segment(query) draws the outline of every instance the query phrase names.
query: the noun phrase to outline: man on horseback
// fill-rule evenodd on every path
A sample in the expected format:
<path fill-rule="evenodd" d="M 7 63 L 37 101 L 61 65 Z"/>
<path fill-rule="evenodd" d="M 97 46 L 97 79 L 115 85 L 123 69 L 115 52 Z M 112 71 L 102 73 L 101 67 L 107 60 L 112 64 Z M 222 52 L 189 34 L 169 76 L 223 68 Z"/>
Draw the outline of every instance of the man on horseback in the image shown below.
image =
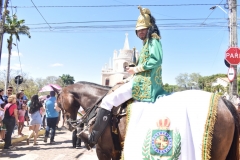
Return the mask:
<path fill-rule="evenodd" d="M 96 118 L 96 120 L 91 133 L 90 134 L 82 132 L 78 135 L 84 142 L 87 148 L 89 149 L 95 145 L 105 129 L 111 119 L 111 110 L 114 106 L 118 106 L 124 102 L 132 98 L 135 100 L 145 102 L 155 102 L 157 96 L 162 95 L 166 93 L 163 89 L 162 78 L 162 67 L 161 69 L 163 55 L 162 50 L 160 39 L 160 33 L 155 23 L 155 18 L 151 14 L 149 9 L 145 8 L 138 7 L 140 10 L 140 15 L 138 18 L 136 26 L 136 34 L 143 42 L 143 47 L 139 56 L 139 58 L 135 67 L 128 67 L 127 72 L 134 76 L 132 76 L 119 83 L 125 83 L 115 91 L 108 95 L 103 98 L 99 109 Z"/>

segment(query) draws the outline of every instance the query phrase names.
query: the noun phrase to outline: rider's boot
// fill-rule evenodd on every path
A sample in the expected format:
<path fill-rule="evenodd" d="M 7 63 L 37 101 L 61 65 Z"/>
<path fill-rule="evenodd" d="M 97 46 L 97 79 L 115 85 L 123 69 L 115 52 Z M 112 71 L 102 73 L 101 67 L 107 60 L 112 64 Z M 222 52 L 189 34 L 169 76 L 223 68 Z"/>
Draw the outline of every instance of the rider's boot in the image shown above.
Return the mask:
<path fill-rule="evenodd" d="M 92 132 L 89 134 L 85 132 L 82 132 L 77 136 L 82 139 L 85 144 L 87 149 L 90 150 L 97 142 L 99 138 L 102 134 L 103 132 L 106 128 L 111 118 L 111 111 L 105 110 L 107 109 L 99 108 L 94 125 L 93 124 Z"/>

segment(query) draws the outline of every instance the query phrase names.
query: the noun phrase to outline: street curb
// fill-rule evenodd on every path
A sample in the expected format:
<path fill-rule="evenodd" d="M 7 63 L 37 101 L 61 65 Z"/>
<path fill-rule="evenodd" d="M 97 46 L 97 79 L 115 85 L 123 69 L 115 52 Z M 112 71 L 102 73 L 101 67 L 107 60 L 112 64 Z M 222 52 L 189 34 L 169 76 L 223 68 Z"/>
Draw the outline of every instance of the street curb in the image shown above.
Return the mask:
<path fill-rule="evenodd" d="M 20 142 L 26 140 L 28 136 L 27 135 L 23 135 L 25 136 L 14 138 L 13 137 L 11 141 L 12 143 L 12 144 Z M 45 134 L 45 130 L 39 130 L 38 135 L 39 136 L 41 136 Z M 2 143 L 0 143 L 0 148 L 3 148 L 4 146 L 4 142 Z"/>

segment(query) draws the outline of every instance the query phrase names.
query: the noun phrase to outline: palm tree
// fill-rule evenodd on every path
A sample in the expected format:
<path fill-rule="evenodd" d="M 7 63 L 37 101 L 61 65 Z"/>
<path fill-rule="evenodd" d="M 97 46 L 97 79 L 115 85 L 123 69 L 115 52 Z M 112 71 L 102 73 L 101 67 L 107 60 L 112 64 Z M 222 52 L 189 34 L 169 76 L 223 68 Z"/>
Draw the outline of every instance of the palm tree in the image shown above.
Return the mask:
<path fill-rule="evenodd" d="M 71 84 L 74 84 L 74 80 L 75 82 L 74 78 L 75 77 L 73 77 L 68 74 L 64 75 L 66 74 L 61 75 L 63 76 L 59 76 L 63 82 L 64 84 L 64 86 Z"/>
<path fill-rule="evenodd" d="M 5 90 L 8 86 L 9 82 L 10 62 L 11 54 L 12 44 L 16 45 L 13 42 L 13 36 L 15 36 L 18 42 L 19 41 L 20 41 L 19 35 L 21 34 L 26 35 L 30 38 L 31 38 L 28 26 L 23 25 L 25 22 L 25 20 L 18 20 L 16 14 L 14 14 L 11 18 L 7 13 L 6 18 L 6 24 L 4 24 L 4 33 L 6 33 L 10 34 L 10 36 L 8 40 L 7 38 L 8 47 L 7 45 L 8 51 L 8 61 L 7 74 Z"/>

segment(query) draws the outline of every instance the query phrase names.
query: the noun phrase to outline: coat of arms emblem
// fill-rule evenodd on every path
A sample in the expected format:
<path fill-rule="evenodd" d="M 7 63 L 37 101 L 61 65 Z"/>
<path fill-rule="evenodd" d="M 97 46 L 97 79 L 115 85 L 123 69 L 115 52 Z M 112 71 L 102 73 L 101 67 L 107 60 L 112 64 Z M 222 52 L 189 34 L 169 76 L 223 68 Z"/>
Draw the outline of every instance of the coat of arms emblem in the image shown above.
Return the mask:
<path fill-rule="evenodd" d="M 170 130 L 170 125 L 171 123 L 169 117 L 165 117 L 160 119 L 157 121 L 157 129 L 152 129 L 149 130 L 144 141 L 144 144 L 142 150 L 143 159 L 146 160 L 163 160 L 161 159 L 168 160 L 177 160 L 181 153 L 181 138 L 180 133 L 176 130 Z"/>

